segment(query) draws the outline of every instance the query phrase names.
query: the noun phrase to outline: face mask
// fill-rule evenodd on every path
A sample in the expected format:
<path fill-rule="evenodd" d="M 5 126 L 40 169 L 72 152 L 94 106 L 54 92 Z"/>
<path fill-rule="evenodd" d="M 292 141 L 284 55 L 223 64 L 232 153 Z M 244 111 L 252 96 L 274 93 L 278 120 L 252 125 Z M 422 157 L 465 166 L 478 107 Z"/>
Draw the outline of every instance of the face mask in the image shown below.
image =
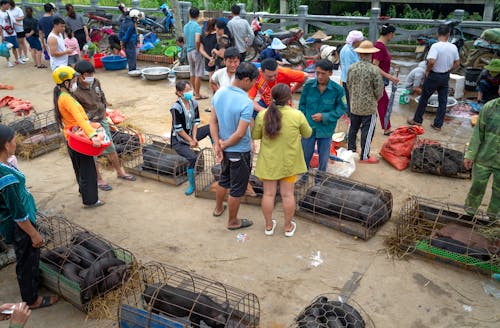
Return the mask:
<path fill-rule="evenodd" d="M 183 93 L 184 98 L 189 101 L 190 100 L 193 98 L 193 91 L 191 91 L 189 92 Z"/>
<path fill-rule="evenodd" d="M 94 77 L 85 77 L 84 80 L 84 82 L 89 83 L 87 84 L 92 84 L 94 81 Z"/>
<path fill-rule="evenodd" d="M 70 90 L 71 93 L 76 92 L 78 87 L 76 82 L 72 84 Z"/>

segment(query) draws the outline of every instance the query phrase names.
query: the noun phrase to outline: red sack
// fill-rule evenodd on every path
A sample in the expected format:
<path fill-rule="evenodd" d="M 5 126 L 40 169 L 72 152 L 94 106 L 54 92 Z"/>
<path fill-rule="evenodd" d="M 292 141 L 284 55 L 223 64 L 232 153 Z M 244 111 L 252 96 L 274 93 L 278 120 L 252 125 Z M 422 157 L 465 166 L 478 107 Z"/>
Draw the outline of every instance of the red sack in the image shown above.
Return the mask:
<path fill-rule="evenodd" d="M 402 126 L 404 127 L 397 128 L 389 137 L 382 147 L 380 154 L 383 158 L 399 170 L 403 170 L 408 167 L 414 143 L 417 136 L 422 134 L 426 131 L 420 126 Z"/>

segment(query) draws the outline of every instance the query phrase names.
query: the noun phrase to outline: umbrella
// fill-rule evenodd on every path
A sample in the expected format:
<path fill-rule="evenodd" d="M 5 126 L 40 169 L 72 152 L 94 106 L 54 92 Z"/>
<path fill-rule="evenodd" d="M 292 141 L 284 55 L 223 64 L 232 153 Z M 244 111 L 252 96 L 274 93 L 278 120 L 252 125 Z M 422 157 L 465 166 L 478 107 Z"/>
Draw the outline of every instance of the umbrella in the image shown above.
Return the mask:
<path fill-rule="evenodd" d="M 390 116 L 392 112 L 393 105 L 397 89 L 397 83 L 396 85 L 393 81 L 392 84 L 392 88 L 386 113 L 384 119 L 384 128 L 388 128 L 387 127 L 389 123 Z M 396 78 L 399 74 L 399 68 L 396 68 L 395 73 L 396 71 Z"/>

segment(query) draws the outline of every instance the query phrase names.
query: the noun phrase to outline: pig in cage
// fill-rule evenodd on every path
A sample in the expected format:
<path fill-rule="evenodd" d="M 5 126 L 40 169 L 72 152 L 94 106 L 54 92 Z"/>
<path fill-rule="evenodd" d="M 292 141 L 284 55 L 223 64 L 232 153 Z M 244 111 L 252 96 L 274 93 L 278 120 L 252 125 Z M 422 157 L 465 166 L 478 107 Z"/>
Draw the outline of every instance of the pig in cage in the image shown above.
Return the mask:
<path fill-rule="evenodd" d="M 460 267 L 488 274 L 495 273 L 500 273 L 500 223 L 490 219 L 481 210 L 471 214 L 462 206 L 444 203 L 414 196 L 406 200 L 397 218 L 395 236 L 389 236 L 385 243 L 390 247 L 395 246 L 402 251 L 403 256 L 414 253 L 453 264 Z"/>
<path fill-rule="evenodd" d="M 118 125 L 110 125 L 111 138 L 115 147 L 117 153 L 121 160 L 126 160 L 132 158 L 140 154 L 140 147 L 144 142 L 144 138 L 142 133 L 136 129 L 131 128 Z"/>
<path fill-rule="evenodd" d="M 142 134 L 144 141 L 137 147 L 131 146 L 131 152 L 138 155 L 123 161 L 123 165 L 127 172 L 137 175 L 174 185 L 178 185 L 187 181 L 187 175 L 188 161 L 183 157 L 178 155 L 170 145 L 170 141 L 161 136 L 146 133 Z"/>
<path fill-rule="evenodd" d="M 470 179 L 471 177 L 471 170 L 467 170 L 463 165 L 465 150 L 466 152 L 466 143 L 437 141 L 421 138 L 417 138 L 413 147 L 411 155 L 410 167 L 412 171 L 417 172 L 450 177 Z"/>
<path fill-rule="evenodd" d="M 391 218 L 392 210 L 392 195 L 390 191 L 324 172 L 311 170 L 296 183 L 295 195 L 298 208 L 296 215 L 313 221 L 348 234 L 367 240 L 374 236 L 378 229 Z"/>
<path fill-rule="evenodd" d="M 211 148 L 203 148 L 198 156 L 196 163 L 195 192 L 195 196 L 202 198 L 215 199 L 215 194 L 221 171 L 221 164 L 216 162 L 216 158 L 214 150 Z M 259 205 L 261 204 L 263 192 L 263 184 L 255 175 L 251 174 L 245 195 L 241 198 L 241 202 L 246 204 Z M 279 200 L 279 189 L 278 187 L 276 200 Z"/>
<path fill-rule="evenodd" d="M 307 307 L 305 307 L 288 328 L 318 328 L 322 327 L 329 328 L 374 328 L 375 326 L 371 318 L 357 302 L 351 298 L 346 300 L 346 297 L 331 293 L 318 295 Z"/>
<path fill-rule="evenodd" d="M 104 296 L 121 286 L 122 280 L 128 276 L 137 263 L 132 253 L 81 227 L 60 216 L 53 216 L 39 215 L 37 225 L 39 230 L 46 240 L 46 244 L 41 252 L 40 270 L 42 284 L 60 295 L 66 300 L 81 310 L 87 313 L 93 311 L 95 302 L 101 303 Z"/>
<path fill-rule="evenodd" d="M 260 318 L 260 304 L 256 295 L 166 264 L 155 262 L 148 262 L 134 271 L 128 280 L 124 282 L 118 313 L 119 327 L 124 328 L 163 328 L 214 327 L 220 328 L 227 327 L 258 327 Z"/>

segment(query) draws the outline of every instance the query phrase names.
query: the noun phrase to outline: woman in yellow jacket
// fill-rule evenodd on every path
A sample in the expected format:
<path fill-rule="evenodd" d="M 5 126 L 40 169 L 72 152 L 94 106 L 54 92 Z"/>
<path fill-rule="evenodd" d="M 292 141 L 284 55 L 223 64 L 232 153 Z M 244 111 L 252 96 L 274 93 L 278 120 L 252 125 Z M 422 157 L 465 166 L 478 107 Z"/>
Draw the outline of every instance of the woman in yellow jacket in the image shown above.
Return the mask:
<path fill-rule="evenodd" d="M 73 126 L 77 126 L 83 129 L 85 133 L 92 142 L 94 147 L 101 147 L 101 142 L 97 136 L 96 130 L 91 126 L 87 116 L 82 106 L 71 96 L 70 92 L 73 78 L 77 75 L 74 69 L 68 66 L 62 66 L 53 71 L 53 78 L 56 85 L 54 89 L 54 98 L 55 116 L 57 124 L 64 129 L 64 135 L 67 140 L 66 128 Z M 97 174 L 94 159 L 93 157 L 76 152 L 68 146 L 68 152 L 72 162 L 84 206 L 86 208 L 96 207 L 105 204 L 98 197 Z"/>
<path fill-rule="evenodd" d="M 252 132 L 252 139 L 261 139 L 261 143 L 255 173 L 258 178 L 263 181 L 264 193 L 261 206 L 266 223 L 265 234 L 273 236 L 277 223 L 272 217 L 278 180 L 280 184 L 280 190 L 285 216 L 285 236 L 290 237 L 294 235 L 297 225 L 292 219 L 295 210 L 294 187 L 297 175 L 307 171 L 301 144 L 301 136 L 307 138 L 311 136 L 312 130 L 303 113 L 288 106 L 292 98 L 291 89 L 285 84 L 278 84 L 271 89 L 272 102 L 268 109 L 258 113 Z"/>

